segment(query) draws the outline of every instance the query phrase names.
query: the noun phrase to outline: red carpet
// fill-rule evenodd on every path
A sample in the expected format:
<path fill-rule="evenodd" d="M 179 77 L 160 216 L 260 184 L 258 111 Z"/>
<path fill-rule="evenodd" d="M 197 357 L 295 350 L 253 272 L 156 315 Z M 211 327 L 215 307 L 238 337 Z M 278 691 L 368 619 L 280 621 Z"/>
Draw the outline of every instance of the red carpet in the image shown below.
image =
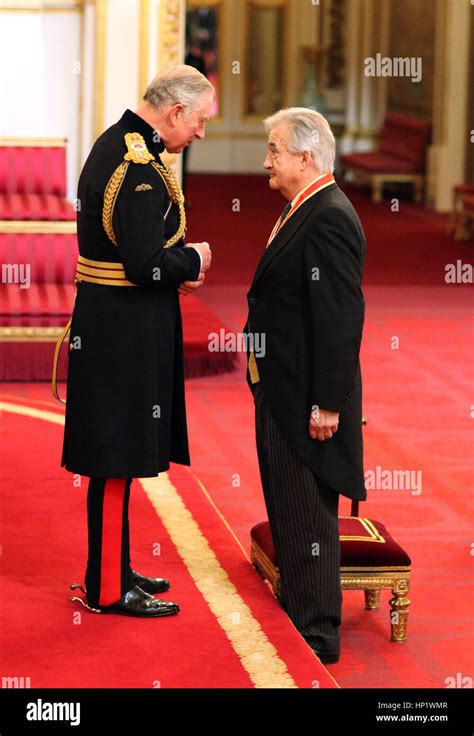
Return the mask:
<path fill-rule="evenodd" d="M 3 403 L 0 460 L 4 476 L 2 486 L 5 498 L 1 527 L 3 574 L 1 675 L 30 677 L 31 687 L 337 687 L 329 674 L 312 654 L 269 592 L 257 577 L 231 533 L 219 523 L 214 511 L 187 470 L 175 468 L 172 478 L 192 516 L 208 539 L 221 571 L 224 569 L 238 593 L 231 599 L 235 607 L 227 612 L 223 621 L 213 613 L 197 586 L 204 581 L 194 580 L 137 480 L 132 486 L 130 517 L 131 518 L 132 565 L 146 574 L 159 574 L 171 578 L 173 588 L 163 598 L 178 601 L 182 611 L 175 617 L 145 621 L 120 616 L 96 616 L 69 601 L 70 582 L 82 582 L 86 559 L 85 487 L 74 488 L 73 476 L 58 469 L 62 426 L 9 412 Z M 47 400 L 43 385 L 23 385 L 30 397 L 21 402 L 9 390 L 0 396 L 0 400 L 54 412 L 56 407 Z M 239 656 L 226 633 L 230 626 L 241 629 L 240 644 L 247 656 Z M 259 686 L 250 674 L 260 676 Z M 239 611 L 249 610 L 248 620 Z M 45 396 L 45 399 L 33 399 L 30 395 Z M 153 556 L 159 545 L 160 556 Z"/>

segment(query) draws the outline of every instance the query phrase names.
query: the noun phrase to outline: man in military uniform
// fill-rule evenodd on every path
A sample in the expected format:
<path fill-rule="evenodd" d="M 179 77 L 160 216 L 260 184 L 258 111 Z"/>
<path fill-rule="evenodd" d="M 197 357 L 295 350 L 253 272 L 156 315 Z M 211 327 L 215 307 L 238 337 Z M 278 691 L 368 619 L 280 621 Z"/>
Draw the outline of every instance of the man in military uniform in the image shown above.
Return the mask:
<path fill-rule="evenodd" d="M 95 143 L 81 173 L 78 188 L 78 231 L 79 255 L 76 278 L 77 293 L 70 326 L 66 415 L 62 463 L 68 471 L 88 477 L 88 561 L 84 588 L 78 584 L 88 601 L 75 597 L 93 611 L 145 617 L 172 615 L 179 611 L 178 605 L 153 597 L 170 587 L 166 579 L 145 577 L 130 568 L 128 505 L 132 479 L 139 477 L 153 477 L 168 469 L 170 462 L 189 465 L 184 389 L 183 344 L 179 294 L 189 294 L 201 286 L 212 259 L 208 243 L 184 244 L 185 219 L 183 194 L 172 172 L 159 158 L 164 149 L 179 154 L 194 138 L 203 139 L 214 95 L 214 87 L 202 74 L 190 66 L 182 65 L 163 70 L 149 86 L 136 113 L 127 110 L 118 122 L 105 131 Z M 55 396 L 57 356 L 60 346 L 58 342 L 53 380 Z"/>

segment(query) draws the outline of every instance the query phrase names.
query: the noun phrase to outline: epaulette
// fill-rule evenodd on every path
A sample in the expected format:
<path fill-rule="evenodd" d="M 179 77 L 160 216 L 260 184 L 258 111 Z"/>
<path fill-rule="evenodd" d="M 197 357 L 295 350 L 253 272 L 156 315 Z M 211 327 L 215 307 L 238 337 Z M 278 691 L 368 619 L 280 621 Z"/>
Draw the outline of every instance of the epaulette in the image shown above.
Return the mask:
<path fill-rule="evenodd" d="M 172 170 L 167 166 L 155 161 L 155 157 L 148 150 L 142 135 L 135 132 L 125 134 L 124 138 L 127 149 L 124 159 L 114 171 L 105 188 L 102 221 L 106 233 L 113 244 L 117 245 L 116 239 L 112 224 L 113 214 L 116 200 L 130 163 L 145 165 L 150 164 L 157 172 L 164 182 L 171 201 L 179 205 L 179 227 L 176 233 L 164 244 L 165 248 L 173 247 L 183 236 L 186 229 L 186 221 L 184 205 L 184 196 L 179 184 Z"/>

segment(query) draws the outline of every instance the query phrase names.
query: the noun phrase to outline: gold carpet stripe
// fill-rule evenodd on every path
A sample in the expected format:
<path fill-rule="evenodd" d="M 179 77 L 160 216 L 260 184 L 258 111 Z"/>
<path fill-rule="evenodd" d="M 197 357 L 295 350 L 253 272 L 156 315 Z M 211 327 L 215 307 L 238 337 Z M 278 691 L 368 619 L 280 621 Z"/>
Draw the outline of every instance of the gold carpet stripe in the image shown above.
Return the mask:
<path fill-rule="evenodd" d="M 54 410 L 57 406 L 57 402 L 50 401 L 46 400 L 34 399 L 31 397 L 27 397 L 28 404 L 35 404 L 54 407 Z M 7 393 L 0 393 L 0 401 L 2 398 L 7 400 L 16 399 L 20 402 L 25 401 L 25 397 L 17 396 L 13 394 Z"/>
<path fill-rule="evenodd" d="M 240 659 L 252 682 L 258 688 L 297 688 L 296 684 L 287 670 L 286 666 L 239 594 L 215 555 L 192 515 L 185 505 L 177 490 L 169 479 L 168 474 L 163 474 L 157 478 L 145 478 L 139 480 L 163 523 L 194 581 Z"/>
<path fill-rule="evenodd" d="M 3 411 L 26 416 L 33 418 L 40 419 L 61 425 L 64 425 L 65 421 L 64 415 L 58 413 L 10 403 L 0 401 L 0 412 Z"/>
<path fill-rule="evenodd" d="M 186 468 L 194 480 L 198 485 L 206 498 L 227 529 L 241 549 L 243 554 L 249 563 L 251 562 L 250 558 L 235 532 L 234 531 L 223 514 L 217 506 L 213 500 L 210 494 L 205 486 L 199 478 L 193 474 L 189 468 Z"/>

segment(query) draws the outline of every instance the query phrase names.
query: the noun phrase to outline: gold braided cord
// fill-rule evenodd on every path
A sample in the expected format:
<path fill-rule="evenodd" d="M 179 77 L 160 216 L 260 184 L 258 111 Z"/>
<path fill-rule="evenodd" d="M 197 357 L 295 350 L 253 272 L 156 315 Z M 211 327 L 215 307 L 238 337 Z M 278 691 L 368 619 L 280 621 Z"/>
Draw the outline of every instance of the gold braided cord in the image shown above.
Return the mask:
<path fill-rule="evenodd" d="M 184 236 L 186 229 L 186 218 L 184 206 L 184 196 L 179 184 L 174 174 L 170 168 L 154 161 L 149 162 L 164 181 L 169 196 L 172 202 L 177 203 L 179 210 L 179 226 L 177 232 L 164 244 L 163 248 L 169 248 L 173 246 Z M 102 221 L 105 232 L 113 244 L 117 245 L 116 239 L 112 224 L 113 213 L 116 200 L 126 174 L 130 161 L 123 161 L 114 171 L 107 184 L 104 195 L 104 202 L 102 216 Z"/>
<path fill-rule="evenodd" d="M 171 200 L 178 205 L 179 211 L 179 226 L 177 232 L 165 243 L 164 247 L 169 248 L 176 244 L 185 234 L 186 226 L 186 218 L 184 206 L 184 195 L 176 178 L 172 170 L 166 166 L 153 161 L 150 163 L 163 179 Z"/>
<path fill-rule="evenodd" d="M 173 202 L 179 203 L 180 201 L 184 201 L 184 196 L 179 184 L 173 172 L 169 167 L 153 161 L 151 164 L 158 172 L 165 182 L 169 195 Z"/>
<path fill-rule="evenodd" d="M 114 171 L 107 184 L 104 195 L 104 202 L 102 216 L 102 220 L 103 226 L 107 235 L 114 245 L 117 245 L 115 234 L 113 230 L 112 223 L 113 212 L 116 199 L 129 165 L 129 161 L 123 161 Z"/>

